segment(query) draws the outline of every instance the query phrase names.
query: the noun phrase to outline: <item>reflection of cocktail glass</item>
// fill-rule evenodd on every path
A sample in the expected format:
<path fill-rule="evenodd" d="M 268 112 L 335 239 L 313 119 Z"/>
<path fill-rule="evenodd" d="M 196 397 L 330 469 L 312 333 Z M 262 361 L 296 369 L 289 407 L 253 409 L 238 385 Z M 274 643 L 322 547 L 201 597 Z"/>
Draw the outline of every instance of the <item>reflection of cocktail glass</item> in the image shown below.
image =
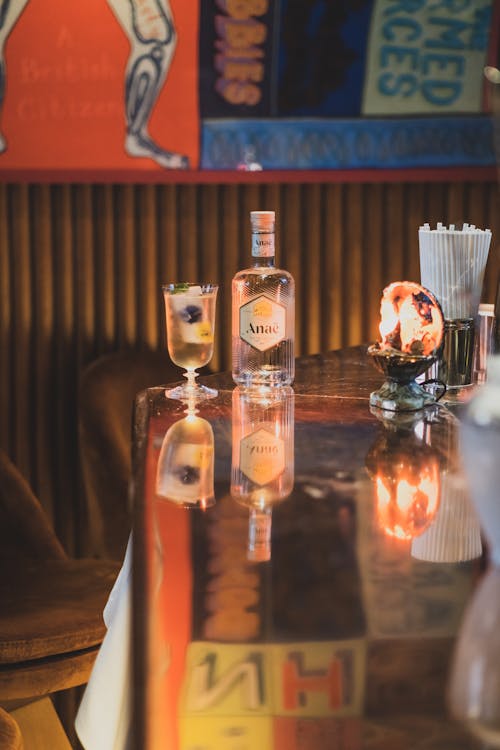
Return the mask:
<path fill-rule="evenodd" d="M 198 400 L 217 396 L 217 390 L 196 384 L 197 369 L 206 365 L 211 360 L 213 353 L 215 313 L 218 286 L 211 284 L 176 283 L 163 286 L 166 314 L 168 352 L 173 362 L 186 370 L 187 383 L 166 391 L 165 395 L 170 398 L 188 400 L 194 398 Z"/>
<path fill-rule="evenodd" d="M 184 507 L 207 508 L 215 504 L 214 487 L 214 437 L 212 427 L 208 421 L 198 416 L 194 411 L 189 411 L 187 416 L 177 421 L 168 429 L 163 440 L 158 463 L 156 481 L 156 492 L 157 496 Z"/>

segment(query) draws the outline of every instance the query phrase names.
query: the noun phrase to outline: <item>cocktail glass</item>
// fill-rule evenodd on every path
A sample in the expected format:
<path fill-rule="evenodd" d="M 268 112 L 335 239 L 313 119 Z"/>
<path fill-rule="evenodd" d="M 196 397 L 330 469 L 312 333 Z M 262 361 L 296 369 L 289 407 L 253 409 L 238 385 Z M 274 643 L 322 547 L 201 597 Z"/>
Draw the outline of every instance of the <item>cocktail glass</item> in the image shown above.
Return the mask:
<path fill-rule="evenodd" d="M 197 370 L 210 362 L 213 354 L 215 314 L 218 286 L 211 284 L 187 283 L 176 283 L 162 286 L 165 302 L 168 352 L 173 362 L 187 371 L 183 374 L 187 379 L 187 383 L 165 391 L 166 396 L 173 399 L 188 400 L 201 400 L 217 396 L 217 390 L 196 383 Z"/>

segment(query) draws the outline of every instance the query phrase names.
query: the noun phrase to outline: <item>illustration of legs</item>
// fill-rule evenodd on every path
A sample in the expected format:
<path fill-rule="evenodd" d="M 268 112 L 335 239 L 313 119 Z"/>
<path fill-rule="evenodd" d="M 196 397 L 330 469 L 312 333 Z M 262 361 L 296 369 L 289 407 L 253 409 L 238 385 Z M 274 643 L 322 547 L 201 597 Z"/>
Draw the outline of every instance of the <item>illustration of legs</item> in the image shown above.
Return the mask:
<path fill-rule="evenodd" d="M 186 156 L 165 150 L 153 141 L 148 131 L 149 120 L 170 68 L 174 53 L 177 39 L 172 15 L 168 0 L 107 0 L 109 4 L 128 37 L 131 47 L 125 78 L 125 108 L 127 132 L 125 143 L 125 151 L 131 156 L 152 158 L 164 168 L 189 168 L 189 162 Z"/>
<path fill-rule="evenodd" d="M 6 86 L 6 70 L 4 54 L 4 49 L 6 41 L 13 27 L 28 1 L 29 0 L 0 0 L 0 114 L 3 106 Z M 0 154 L 8 148 L 0 126 Z"/>

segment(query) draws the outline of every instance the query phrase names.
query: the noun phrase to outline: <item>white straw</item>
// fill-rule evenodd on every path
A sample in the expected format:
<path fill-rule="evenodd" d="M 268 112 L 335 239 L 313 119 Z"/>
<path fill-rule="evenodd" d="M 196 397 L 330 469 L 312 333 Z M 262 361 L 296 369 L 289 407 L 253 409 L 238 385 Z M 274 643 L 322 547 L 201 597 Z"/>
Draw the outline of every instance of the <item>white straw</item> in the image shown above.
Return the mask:
<path fill-rule="evenodd" d="M 419 228 L 419 236 L 421 279 L 422 285 L 432 291 L 441 304 L 446 319 L 465 319 L 475 317 L 479 306 L 486 263 L 488 256 L 491 239 L 491 229 L 482 230 L 473 225 L 464 222 L 462 230 L 456 229 L 453 223 L 448 228 L 438 221 L 436 229 L 430 229 L 428 222 Z"/>
<path fill-rule="evenodd" d="M 412 540 L 411 553 L 415 558 L 432 562 L 460 562 L 481 557 L 482 547 L 479 522 L 476 515 L 463 477 L 453 473 L 441 476 L 442 486 L 440 504 L 435 518 L 431 525 L 419 536 Z"/>

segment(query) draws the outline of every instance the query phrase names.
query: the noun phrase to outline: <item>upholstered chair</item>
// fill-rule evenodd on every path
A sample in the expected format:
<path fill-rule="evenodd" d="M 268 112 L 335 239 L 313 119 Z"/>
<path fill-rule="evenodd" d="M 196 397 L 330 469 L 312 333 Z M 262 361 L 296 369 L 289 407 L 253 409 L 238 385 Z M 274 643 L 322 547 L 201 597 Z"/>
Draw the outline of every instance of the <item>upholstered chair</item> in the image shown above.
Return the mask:
<path fill-rule="evenodd" d="M 86 553 L 122 561 L 131 527 L 131 510 L 129 502 L 129 483 L 131 471 L 131 443 L 133 407 L 136 394 L 144 389 L 182 379 L 182 371 L 173 364 L 165 351 L 127 351 L 115 352 L 105 355 L 92 362 L 83 372 L 79 394 L 79 423 L 80 451 L 87 510 Z"/>
<path fill-rule="evenodd" d="M 70 744 L 55 712 L 51 699 L 54 693 L 85 684 L 105 633 L 102 612 L 119 568 L 117 563 L 91 559 L 76 560 L 68 558 L 54 533 L 40 504 L 27 483 L 5 453 L 0 451 L 0 710 L 0 747 L 12 749 L 35 747 L 40 750 L 70 750 Z"/>
<path fill-rule="evenodd" d="M 23 742 L 20 729 L 17 723 L 7 712 L 0 708 L 0 747 L 3 750 L 23 750 Z"/>

